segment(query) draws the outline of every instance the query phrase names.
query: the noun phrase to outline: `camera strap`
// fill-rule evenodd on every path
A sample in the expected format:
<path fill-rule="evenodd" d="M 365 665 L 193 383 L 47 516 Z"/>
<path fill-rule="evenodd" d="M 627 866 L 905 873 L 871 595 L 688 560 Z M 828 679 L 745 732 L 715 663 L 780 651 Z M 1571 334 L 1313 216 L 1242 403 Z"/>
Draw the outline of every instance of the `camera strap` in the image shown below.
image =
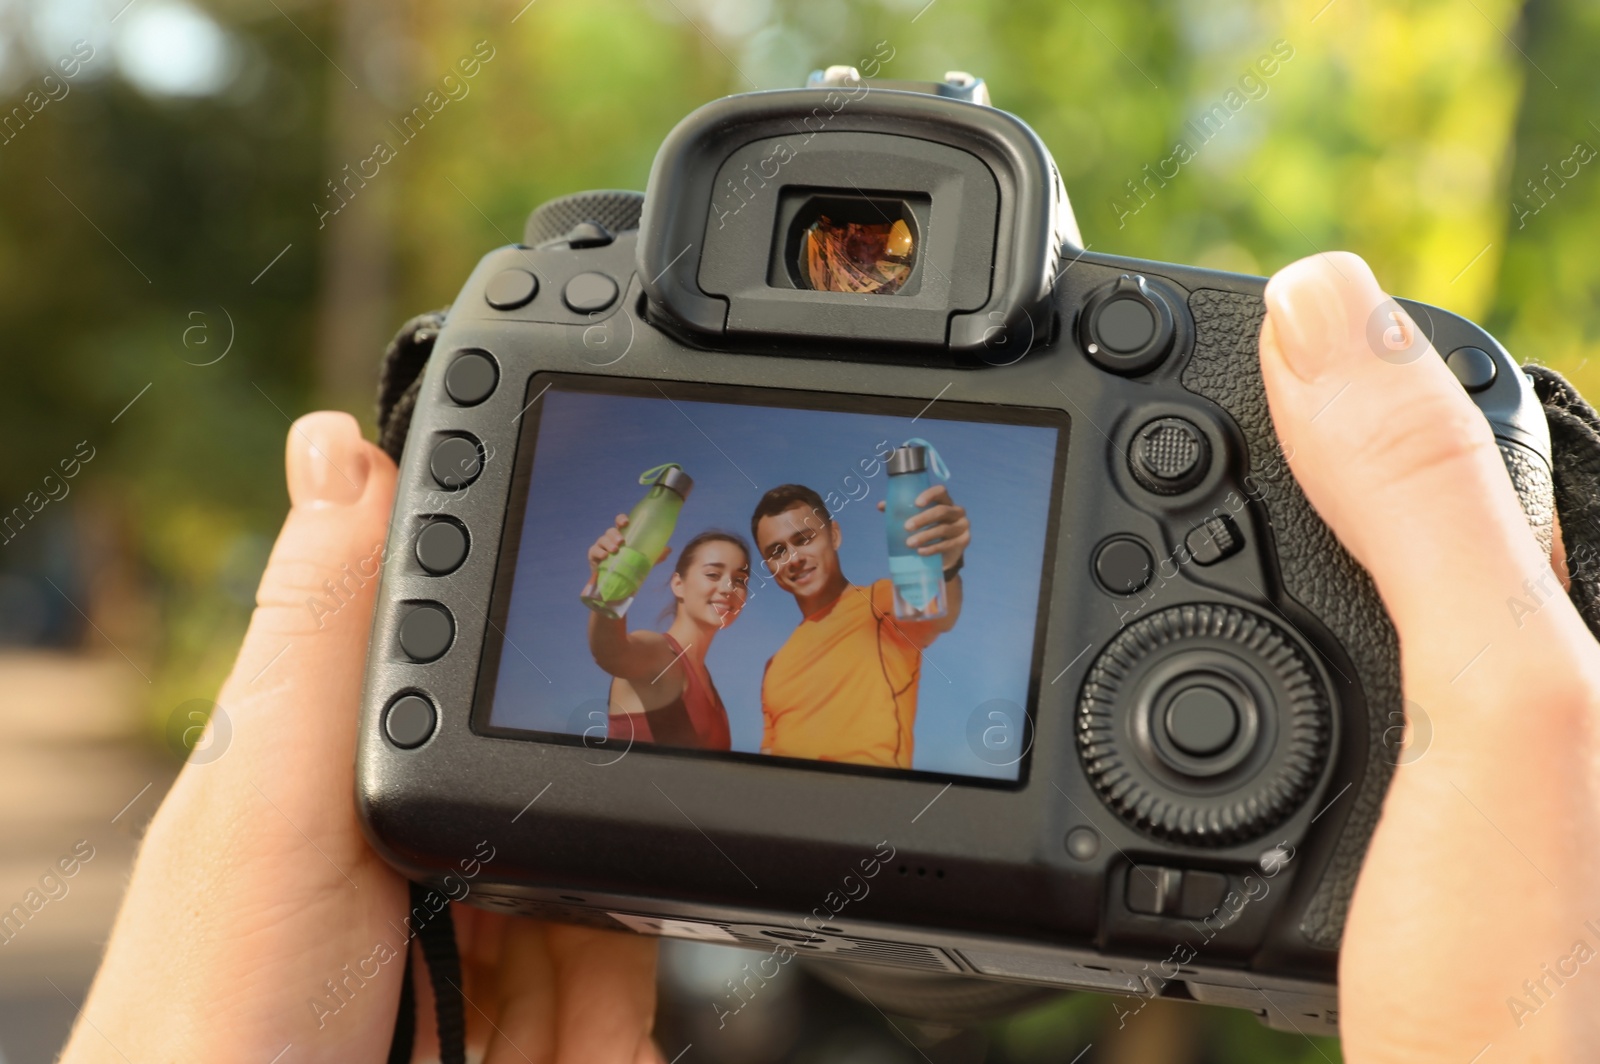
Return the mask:
<path fill-rule="evenodd" d="M 1523 366 L 1543 407 L 1551 433 L 1554 493 L 1570 581 L 1569 596 L 1592 633 L 1600 640 L 1600 416 L 1559 373 L 1540 365 Z M 405 323 L 384 352 L 380 373 L 377 408 L 378 444 L 397 464 L 401 457 L 427 363 L 449 310 L 445 308 L 416 316 Z M 442 1064 L 464 1062 L 464 1012 L 459 957 L 447 904 L 438 918 L 420 925 L 418 935 L 436 1000 Z M 406 1064 L 410 1058 L 416 1024 L 411 955 L 408 950 L 406 981 L 388 1064 Z M 410 890 L 413 908 L 424 903 L 431 891 L 413 882 Z"/>
<path fill-rule="evenodd" d="M 403 325 L 385 349 L 380 368 L 377 402 L 378 444 L 398 465 L 418 396 L 424 370 L 449 308 L 416 315 Z"/>
<path fill-rule="evenodd" d="M 427 966 L 434 997 L 440 1064 L 465 1064 L 465 1023 L 460 960 L 449 899 L 421 884 L 413 882 L 409 884 L 409 898 L 417 945 Z M 414 952 L 408 942 L 401 996 L 387 1064 L 411 1064 L 417 1024 L 414 979 Z"/>

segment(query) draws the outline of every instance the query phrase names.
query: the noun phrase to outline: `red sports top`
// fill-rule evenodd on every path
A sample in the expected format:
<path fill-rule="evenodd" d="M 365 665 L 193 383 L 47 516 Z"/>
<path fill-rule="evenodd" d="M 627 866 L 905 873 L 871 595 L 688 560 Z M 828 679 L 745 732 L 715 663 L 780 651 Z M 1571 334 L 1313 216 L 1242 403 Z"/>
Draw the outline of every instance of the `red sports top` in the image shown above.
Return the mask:
<path fill-rule="evenodd" d="M 677 699 L 662 707 L 641 713 L 612 714 L 608 722 L 608 738 L 710 750 L 730 750 L 731 736 L 725 706 L 708 676 L 703 683 L 698 672 L 687 662 L 682 662 L 685 686 Z M 662 633 L 673 653 L 681 660 L 684 652 L 669 634 Z"/>

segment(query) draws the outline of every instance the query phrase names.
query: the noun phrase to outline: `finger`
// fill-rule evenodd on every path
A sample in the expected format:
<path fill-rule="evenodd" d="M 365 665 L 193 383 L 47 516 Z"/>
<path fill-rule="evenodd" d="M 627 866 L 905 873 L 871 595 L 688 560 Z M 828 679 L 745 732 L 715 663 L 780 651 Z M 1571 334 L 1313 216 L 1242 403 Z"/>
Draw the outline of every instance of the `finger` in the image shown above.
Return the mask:
<path fill-rule="evenodd" d="M 876 505 L 879 512 L 886 512 L 886 505 L 885 501 L 880 500 Z"/>
<path fill-rule="evenodd" d="M 364 673 L 350 662 L 364 660 L 395 486 L 395 466 L 383 452 L 363 439 L 355 419 L 344 413 L 322 412 L 305 415 L 292 425 L 287 438 L 286 469 L 291 508 L 272 551 L 257 592 L 257 603 L 237 663 L 219 698 L 233 734 L 229 755 L 291 758 L 304 786 L 268 788 L 271 798 L 284 804 L 282 812 L 315 839 L 318 826 L 354 824 L 347 809 L 328 800 L 330 794 L 347 792 L 356 736 L 355 715 Z"/>
<path fill-rule="evenodd" d="M 559 980 L 546 936 L 549 924 L 515 916 L 503 923 L 500 961 L 492 980 L 467 1006 L 468 1012 L 479 1010 L 493 1020 L 483 1060 L 484 1064 L 550 1064 L 556 1059 L 555 1024 Z"/>
<path fill-rule="evenodd" d="M 937 525 L 931 528 L 926 528 L 912 535 L 907 537 L 908 545 L 914 545 L 934 542 L 941 539 L 950 540 L 965 533 L 969 527 L 965 521 L 954 521 Z"/>
<path fill-rule="evenodd" d="M 658 564 L 665 560 L 671 552 L 670 546 L 664 547 L 656 560 L 656 564 Z"/>
<path fill-rule="evenodd" d="M 935 554 L 939 554 L 952 559 L 962 554 L 970 542 L 970 535 L 962 533 L 962 535 L 927 546 L 918 549 L 918 553 L 927 556 Z"/>
<path fill-rule="evenodd" d="M 920 548 L 918 552 L 924 555 L 940 554 L 948 558 L 952 558 L 963 553 L 970 540 L 969 536 L 962 536 Z"/>
<path fill-rule="evenodd" d="M 1371 575 L 1396 625 L 1411 669 L 1407 683 L 1447 685 L 1480 647 L 1512 639 L 1530 626 L 1573 628 L 1578 618 L 1563 596 L 1530 530 L 1486 421 L 1436 353 L 1422 339 L 1415 358 L 1387 361 L 1369 340 L 1369 324 L 1393 308 L 1363 260 L 1346 253 L 1330 253 L 1299 261 L 1274 276 L 1266 288 L 1268 315 L 1261 334 L 1260 359 L 1271 413 L 1292 470 L 1317 512 Z M 1528 597 L 1528 582 L 1545 584 L 1536 615 L 1519 626 L 1508 603 Z"/>
<path fill-rule="evenodd" d="M 919 494 L 914 502 L 918 507 L 925 507 L 936 501 L 950 502 L 950 497 L 947 486 L 943 484 L 935 484 L 925 489 Z"/>
<path fill-rule="evenodd" d="M 274 636 L 331 635 L 315 647 L 321 661 L 336 660 L 343 651 L 331 644 L 364 636 L 383 552 L 386 526 L 394 495 L 395 467 L 385 453 L 363 439 L 354 417 L 340 412 L 320 412 L 303 416 L 290 427 L 286 448 L 286 475 L 291 507 L 257 591 L 257 605 L 240 658 L 239 671 L 264 662 L 255 655 L 277 653 L 283 643 Z M 324 581 L 332 582 L 335 593 L 330 593 Z"/>
<path fill-rule="evenodd" d="M 561 989 L 556 1021 L 558 1064 L 634 1064 L 640 1044 L 652 1030 L 656 1002 L 655 981 L 657 941 L 647 936 L 552 924 L 546 934 Z"/>
<path fill-rule="evenodd" d="M 480 971 L 476 984 L 482 986 L 488 974 L 498 970 L 504 951 L 507 924 L 519 918 L 503 912 L 492 912 L 473 905 L 452 903 L 451 910 L 457 935 L 462 966 L 469 990 L 474 977 L 469 970 L 475 968 Z"/>
<path fill-rule="evenodd" d="M 948 515 L 949 519 L 924 528 L 907 538 L 908 543 L 926 542 L 940 538 L 950 539 L 967 532 L 971 526 L 964 516 Z"/>
<path fill-rule="evenodd" d="M 591 547 L 589 556 L 592 564 L 598 565 L 617 552 L 622 544 L 621 536 L 614 530 L 609 530 Z"/>
<path fill-rule="evenodd" d="M 966 512 L 964 508 L 948 504 L 933 505 L 910 518 L 905 523 L 906 530 L 912 530 L 934 524 L 951 523 L 964 519 Z"/>
<path fill-rule="evenodd" d="M 619 513 L 615 518 L 615 525 L 617 529 L 623 529 L 627 527 L 629 523 L 628 515 Z"/>

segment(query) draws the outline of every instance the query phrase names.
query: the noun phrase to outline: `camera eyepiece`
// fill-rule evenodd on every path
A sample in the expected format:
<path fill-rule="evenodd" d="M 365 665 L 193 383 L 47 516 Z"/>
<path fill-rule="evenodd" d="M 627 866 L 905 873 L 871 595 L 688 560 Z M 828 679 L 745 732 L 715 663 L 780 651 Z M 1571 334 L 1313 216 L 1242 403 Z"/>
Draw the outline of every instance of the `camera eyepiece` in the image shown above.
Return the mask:
<path fill-rule="evenodd" d="M 733 95 L 706 105 L 684 120 L 663 143 L 652 171 L 640 226 L 638 265 L 651 323 L 701 347 L 862 347 L 932 358 L 983 358 L 996 332 L 1030 336 L 1044 319 L 1063 250 L 1079 242 L 1056 166 L 1038 136 L 1016 117 L 990 106 L 983 80 L 955 71 L 940 82 L 864 80 L 853 67 L 834 67 L 813 74 L 806 88 Z"/>

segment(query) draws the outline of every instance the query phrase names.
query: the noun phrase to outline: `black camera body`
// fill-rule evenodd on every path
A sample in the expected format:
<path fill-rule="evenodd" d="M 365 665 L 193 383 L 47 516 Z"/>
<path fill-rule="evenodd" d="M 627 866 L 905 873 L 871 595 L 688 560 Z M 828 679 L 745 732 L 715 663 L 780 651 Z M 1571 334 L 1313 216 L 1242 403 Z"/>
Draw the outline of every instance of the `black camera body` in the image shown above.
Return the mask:
<path fill-rule="evenodd" d="M 1396 637 L 1370 581 L 1307 504 L 1277 447 L 1256 359 L 1264 279 L 1085 251 L 1049 151 L 1021 120 L 984 105 L 980 81 L 901 87 L 831 74 L 805 89 L 730 96 L 695 111 L 662 145 L 644 197 L 619 192 L 573 196 L 535 212 L 528 239 L 484 257 L 447 314 L 414 398 L 369 654 L 357 768 L 358 804 L 373 845 L 405 875 L 475 904 L 560 921 L 755 947 L 757 982 L 794 957 L 876 966 L 908 993 L 951 976 L 1241 1006 L 1288 1030 L 1335 1032 L 1337 956 L 1346 909 L 1394 764 L 1423 751 L 1406 745 Z M 757 536 L 741 613 L 716 634 L 705 665 L 725 697 L 732 738 L 719 744 L 634 733 L 586 649 L 598 624 L 579 600 L 588 544 L 643 491 L 662 498 L 663 481 L 620 476 L 671 458 L 694 477 L 670 543 L 680 549 L 693 516 Z M 756 507 L 778 478 L 807 481 L 825 503 L 812 531 L 841 530 L 840 566 L 864 577 L 901 563 L 875 503 L 896 491 L 888 458 L 912 432 L 950 463 L 949 494 L 970 516 L 972 546 L 942 577 L 951 605 L 908 652 L 896 648 L 902 622 L 862 584 L 856 642 L 822 651 L 796 642 L 817 619 L 771 566 Z M 1491 336 L 1460 316 L 1401 300 L 1423 337 L 1390 313 L 1374 321 L 1374 358 L 1444 357 L 1491 424 L 1536 533 L 1551 534 L 1550 444 L 1542 412 L 1523 373 Z M 850 703 L 848 676 L 907 667 L 920 685 Z M 879 700 L 895 714 L 894 750 L 880 756 L 867 740 Z M 662 562 L 637 590 L 670 606 L 680 594 Z M 857 982 L 890 1012 L 911 1007 L 891 980 Z"/>

